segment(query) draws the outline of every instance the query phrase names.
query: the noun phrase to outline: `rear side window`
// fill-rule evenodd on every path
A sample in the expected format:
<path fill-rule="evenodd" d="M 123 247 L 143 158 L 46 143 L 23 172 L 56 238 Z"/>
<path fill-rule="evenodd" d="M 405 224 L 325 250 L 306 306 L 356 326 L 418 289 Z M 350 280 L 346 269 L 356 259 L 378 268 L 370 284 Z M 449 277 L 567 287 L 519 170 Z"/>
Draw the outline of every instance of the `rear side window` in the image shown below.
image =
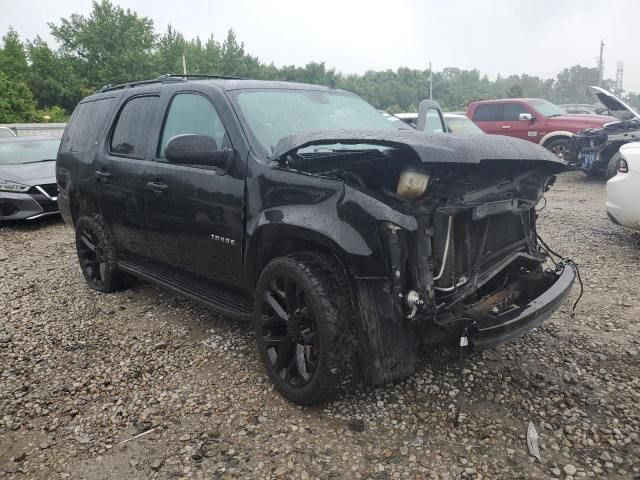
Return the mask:
<path fill-rule="evenodd" d="M 183 93 L 175 96 L 171 103 L 164 127 L 160 147 L 159 158 L 165 158 L 165 149 L 170 139 L 177 135 L 184 134 L 199 134 L 209 136 L 215 140 L 219 150 L 222 149 L 226 132 L 222 123 L 215 109 L 208 99 L 201 95 L 190 93 Z"/>
<path fill-rule="evenodd" d="M 153 121 L 159 97 L 155 96 L 144 96 L 131 98 L 122 108 L 117 118 L 110 142 L 110 154 L 121 155 L 135 158 L 144 159 L 146 146 L 149 135 L 149 128 Z"/>
<path fill-rule="evenodd" d="M 60 151 L 62 153 L 68 152 L 81 153 L 89 152 L 101 129 L 104 128 L 104 123 L 114 100 L 114 97 L 108 97 L 81 103 L 75 109 L 63 135 Z"/>
<path fill-rule="evenodd" d="M 503 121 L 503 104 L 483 104 L 478 106 L 474 112 L 473 119 L 475 121 Z"/>
<path fill-rule="evenodd" d="M 508 103 L 504 105 L 504 121 L 518 121 L 520 113 L 530 113 L 525 107 L 519 104 L 515 103 Z"/>

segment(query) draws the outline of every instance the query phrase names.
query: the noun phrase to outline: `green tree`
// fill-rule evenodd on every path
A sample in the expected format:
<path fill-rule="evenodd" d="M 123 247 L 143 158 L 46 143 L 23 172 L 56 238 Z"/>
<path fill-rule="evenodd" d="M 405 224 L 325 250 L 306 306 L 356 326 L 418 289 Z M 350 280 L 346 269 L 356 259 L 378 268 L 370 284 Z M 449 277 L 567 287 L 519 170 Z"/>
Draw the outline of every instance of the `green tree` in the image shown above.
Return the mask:
<path fill-rule="evenodd" d="M 35 103 L 26 82 L 16 78 L 10 77 L 0 70 L 0 109 L 0 123 L 29 122 L 36 120 Z"/>
<path fill-rule="evenodd" d="M 17 33 L 11 26 L 8 32 L 2 38 L 3 45 L 0 51 L 0 71 L 9 77 L 17 80 L 26 81 L 29 76 L 29 67 L 27 61 L 27 57 L 23 43 L 21 42 Z"/>
<path fill-rule="evenodd" d="M 90 87 L 97 88 L 106 84 L 112 84 L 147 78 L 151 76 L 153 71 L 153 59 L 152 55 L 156 39 L 152 20 L 147 17 L 142 17 L 128 9 L 126 11 L 107 0 L 94 1 L 89 17 L 73 13 L 68 19 L 61 19 L 60 25 L 49 23 L 51 34 L 59 41 L 62 53 L 75 59 L 74 65 L 78 76 Z"/>
<path fill-rule="evenodd" d="M 32 41 L 27 43 L 27 50 L 31 68 L 29 86 L 34 95 L 38 107 L 42 109 L 51 108 L 58 106 L 70 112 L 82 97 L 81 83 L 73 68 L 73 60 L 68 57 L 64 57 L 50 49 L 46 42 L 39 37 Z"/>

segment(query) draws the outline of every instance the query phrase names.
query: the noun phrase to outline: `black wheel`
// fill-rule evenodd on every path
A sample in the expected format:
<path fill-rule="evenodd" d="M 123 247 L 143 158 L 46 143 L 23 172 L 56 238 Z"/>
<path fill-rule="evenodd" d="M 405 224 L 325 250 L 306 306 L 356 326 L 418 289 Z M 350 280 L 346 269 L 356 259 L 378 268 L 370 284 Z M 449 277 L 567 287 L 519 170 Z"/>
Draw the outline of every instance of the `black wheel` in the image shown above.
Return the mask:
<path fill-rule="evenodd" d="M 341 390 L 348 389 L 353 382 L 357 368 L 356 349 L 351 320 L 352 312 L 348 288 L 336 264 L 331 258 L 313 254 L 297 254 L 272 260 L 262 272 L 255 292 L 254 323 L 258 350 L 269 377 L 283 396 L 296 404 L 311 405 L 331 398 Z"/>
<path fill-rule="evenodd" d="M 569 141 L 568 139 L 559 139 L 553 141 L 546 145 L 546 148 L 556 155 L 556 156 L 563 161 L 567 153 L 567 149 Z"/>
<path fill-rule="evenodd" d="M 76 248 L 81 269 L 86 281 L 94 289 L 106 293 L 124 289 L 130 286 L 135 279 L 131 276 L 117 270 L 115 249 L 110 240 L 108 230 L 101 217 L 97 214 L 92 216 L 82 216 L 76 223 Z"/>
<path fill-rule="evenodd" d="M 608 163 L 606 171 L 606 179 L 608 180 L 614 177 L 618 172 L 618 168 L 621 158 L 620 152 L 616 152 L 611 158 Z"/>

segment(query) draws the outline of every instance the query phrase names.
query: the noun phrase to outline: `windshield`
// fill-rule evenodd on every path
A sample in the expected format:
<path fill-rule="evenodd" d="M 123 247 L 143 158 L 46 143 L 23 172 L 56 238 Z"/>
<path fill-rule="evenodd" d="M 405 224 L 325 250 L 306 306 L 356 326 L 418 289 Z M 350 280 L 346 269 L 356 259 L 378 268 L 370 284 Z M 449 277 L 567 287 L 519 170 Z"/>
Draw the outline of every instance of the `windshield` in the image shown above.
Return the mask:
<path fill-rule="evenodd" d="M 445 121 L 451 133 L 459 135 L 466 135 L 483 134 L 484 132 L 475 124 L 471 120 L 466 117 L 461 116 L 459 117 L 453 117 L 445 115 Z"/>
<path fill-rule="evenodd" d="M 348 129 L 367 130 L 396 130 L 409 128 L 394 117 L 388 118 L 359 97 L 347 93 L 335 92 L 300 90 L 262 89 L 260 90 L 242 90 L 235 93 L 240 115 L 259 149 L 270 155 L 279 141 L 286 136 L 316 131 Z"/>
<path fill-rule="evenodd" d="M 554 104 L 545 100 L 537 100 L 533 101 L 528 101 L 527 104 L 533 108 L 542 115 L 546 117 L 551 117 L 563 115 L 568 114 L 565 110 Z"/>
<path fill-rule="evenodd" d="M 50 160 L 55 161 L 60 143 L 60 139 L 52 139 L 50 140 L 41 140 L 13 141 L 0 143 L 0 165 L 17 164 L 22 164 Z"/>

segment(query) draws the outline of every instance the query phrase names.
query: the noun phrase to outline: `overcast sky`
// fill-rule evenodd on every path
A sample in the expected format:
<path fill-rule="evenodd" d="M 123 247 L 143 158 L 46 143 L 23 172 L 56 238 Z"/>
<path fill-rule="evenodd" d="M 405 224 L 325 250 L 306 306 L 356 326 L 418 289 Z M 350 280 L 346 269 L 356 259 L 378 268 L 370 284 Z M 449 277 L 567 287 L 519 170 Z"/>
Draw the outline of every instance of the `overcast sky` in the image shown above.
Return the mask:
<path fill-rule="evenodd" d="M 431 59 L 435 71 L 445 67 L 476 68 L 490 76 L 527 73 L 544 77 L 554 77 L 562 67 L 578 64 L 595 68 L 601 39 L 605 41 L 605 77 L 615 78 L 617 60 L 624 61 L 624 89 L 640 92 L 639 30 L 640 0 L 619 0 L 608 2 L 601 0 L 414 0 L 323 0 L 312 2 L 301 0 L 181 0 L 169 2 L 154 0 L 114 0 L 117 4 L 152 18 L 158 31 L 163 32 L 170 23 L 188 38 L 199 36 L 205 40 L 212 32 L 218 40 L 223 40 L 228 29 L 233 28 L 248 52 L 276 65 L 303 64 L 312 61 L 322 61 L 344 73 L 356 73 L 404 66 L 423 69 Z M 92 4 L 86 0 L 1 0 L 0 32 L 4 33 L 11 24 L 25 40 L 40 35 L 51 42 L 47 22 L 56 22 L 72 13 L 89 13 Z"/>

